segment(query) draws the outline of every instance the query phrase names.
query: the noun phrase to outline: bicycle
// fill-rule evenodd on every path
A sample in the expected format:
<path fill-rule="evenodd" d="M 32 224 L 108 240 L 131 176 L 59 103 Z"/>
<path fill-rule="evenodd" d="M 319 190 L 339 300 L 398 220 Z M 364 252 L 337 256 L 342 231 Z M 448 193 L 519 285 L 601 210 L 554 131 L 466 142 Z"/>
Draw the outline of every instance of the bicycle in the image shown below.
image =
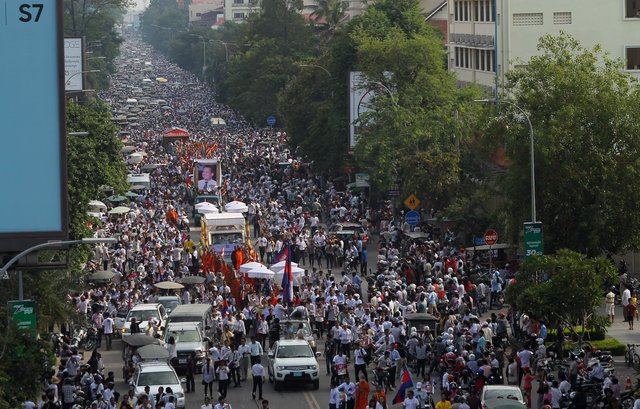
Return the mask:
<path fill-rule="evenodd" d="M 625 362 L 628 366 L 632 366 L 637 369 L 640 365 L 640 356 L 638 352 L 636 351 L 636 347 L 640 344 L 627 344 L 627 348 L 625 354 Z"/>

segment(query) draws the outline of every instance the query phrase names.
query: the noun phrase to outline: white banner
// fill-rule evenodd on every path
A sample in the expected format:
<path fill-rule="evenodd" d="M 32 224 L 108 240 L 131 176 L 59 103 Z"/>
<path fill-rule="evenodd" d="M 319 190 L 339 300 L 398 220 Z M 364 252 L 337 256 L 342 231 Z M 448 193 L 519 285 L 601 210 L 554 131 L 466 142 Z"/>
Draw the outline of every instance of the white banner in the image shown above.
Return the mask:
<path fill-rule="evenodd" d="M 82 38 L 64 38 L 64 45 L 65 71 L 65 91 L 83 91 L 83 55 Z"/>

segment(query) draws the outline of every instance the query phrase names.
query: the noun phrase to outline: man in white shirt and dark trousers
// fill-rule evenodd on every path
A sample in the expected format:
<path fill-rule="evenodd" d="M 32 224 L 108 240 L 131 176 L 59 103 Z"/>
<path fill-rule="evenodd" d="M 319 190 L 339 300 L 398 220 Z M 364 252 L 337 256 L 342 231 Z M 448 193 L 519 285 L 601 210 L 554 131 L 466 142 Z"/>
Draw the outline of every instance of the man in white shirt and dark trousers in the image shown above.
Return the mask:
<path fill-rule="evenodd" d="M 252 375 L 253 377 L 253 381 L 252 398 L 255 399 L 256 388 L 258 388 L 259 394 L 259 399 L 261 400 L 263 399 L 262 394 L 264 375 L 264 368 L 260 362 L 260 357 L 258 357 L 256 362 L 251 368 Z"/>
<path fill-rule="evenodd" d="M 107 350 L 111 350 L 113 336 L 114 328 L 114 322 L 113 318 L 109 315 L 106 316 L 108 317 L 104 319 L 103 324 L 103 331 L 105 336 L 106 344 L 106 348 Z"/>
<path fill-rule="evenodd" d="M 355 374 L 355 378 L 359 380 L 358 376 L 359 372 L 362 372 L 366 381 L 368 382 L 368 379 L 365 359 L 368 355 L 365 349 L 361 346 L 354 350 L 355 362 L 354 361 Z"/>

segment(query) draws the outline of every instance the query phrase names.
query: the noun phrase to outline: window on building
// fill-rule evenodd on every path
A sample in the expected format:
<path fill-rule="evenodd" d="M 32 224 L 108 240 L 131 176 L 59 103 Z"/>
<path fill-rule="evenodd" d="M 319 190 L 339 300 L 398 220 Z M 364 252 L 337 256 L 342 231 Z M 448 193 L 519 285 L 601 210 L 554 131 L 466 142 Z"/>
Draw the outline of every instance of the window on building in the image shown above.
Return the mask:
<path fill-rule="evenodd" d="M 234 13 L 234 19 L 237 20 L 243 20 L 245 17 L 245 13 L 241 12 L 237 13 Z"/>
<path fill-rule="evenodd" d="M 635 46 L 631 47 L 626 47 L 626 70 L 640 70 L 640 46 Z"/>
<path fill-rule="evenodd" d="M 234 4 L 239 5 L 244 4 L 244 0 L 234 0 Z"/>
<path fill-rule="evenodd" d="M 572 13 L 570 12 L 554 12 L 553 15 L 553 23 L 556 24 L 571 24 L 572 22 Z"/>
<path fill-rule="evenodd" d="M 492 22 L 494 21 L 493 10 L 493 0 L 489 0 L 485 2 L 485 11 L 486 21 Z"/>
<path fill-rule="evenodd" d="M 624 0 L 625 2 L 625 17 L 628 18 L 640 18 L 640 0 Z"/>
<path fill-rule="evenodd" d="M 486 56 L 485 58 L 486 51 L 484 50 L 479 50 L 479 55 L 480 53 L 479 59 L 480 67 L 479 65 L 479 70 L 484 71 L 486 70 Z"/>
<path fill-rule="evenodd" d="M 543 13 L 513 13 L 513 25 L 516 26 L 543 25 Z"/>

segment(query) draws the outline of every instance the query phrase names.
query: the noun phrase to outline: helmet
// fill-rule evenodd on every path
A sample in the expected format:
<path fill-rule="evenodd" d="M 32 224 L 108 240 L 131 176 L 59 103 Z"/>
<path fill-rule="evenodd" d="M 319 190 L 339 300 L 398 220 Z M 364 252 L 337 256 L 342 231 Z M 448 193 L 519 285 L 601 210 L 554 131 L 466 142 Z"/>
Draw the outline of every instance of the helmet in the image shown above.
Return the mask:
<path fill-rule="evenodd" d="M 450 267 L 447 269 L 447 273 L 449 274 L 453 273 L 453 269 L 454 268 Z"/>
<path fill-rule="evenodd" d="M 422 384 L 421 382 L 417 382 L 416 387 L 416 389 L 420 389 L 422 388 Z"/>
<path fill-rule="evenodd" d="M 476 358 L 474 354 L 470 354 L 469 356 L 469 360 L 472 361 L 474 361 Z"/>
<path fill-rule="evenodd" d="M 483 368 L 479 368 L 478 371 L 478 373 L 476 373 L 480 376 L 483 376 L 484 374 L 484 370 Z"/>
<path fill-rule="evenodd" d="M 536 340 L 539 345 L 543 345 L 544 343 L 544 339 L 542 338 L 537 338 Z"/>

